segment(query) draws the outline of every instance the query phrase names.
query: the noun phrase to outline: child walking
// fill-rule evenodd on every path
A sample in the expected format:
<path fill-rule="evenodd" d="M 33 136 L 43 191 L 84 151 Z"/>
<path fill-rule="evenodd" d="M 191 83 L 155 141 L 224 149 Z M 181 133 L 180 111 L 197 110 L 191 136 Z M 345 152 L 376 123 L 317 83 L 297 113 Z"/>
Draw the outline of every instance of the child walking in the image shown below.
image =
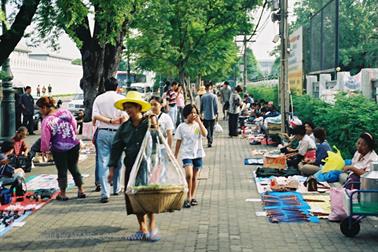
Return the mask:
<path fill-rule="evenodd" d="M 195 105 L 189 104 L 184 107 L 183 112 L 184 122 L 179 125 L 176 130 L 175 137 L 176 141 L 175 156 L 177 160 L 178 156 L 181 148 L 181 157 L 183 164 L 183 168 L 185 169 L 187 184 L 188 182 L 188 189 L 187 199 L 184 203 L 184 208 L 189 208 L 192 206 L 198 205 L 197 201 L 194 197 L 196 191 L 197 185 L 196 181 L 198 177 L 199 172 L 203 165 L 203 158 L 205 157 L 205 153 L 202 144 L 202 137 L 207 137 L 207 131 L 202 122 L 199 116 L 199 112 Z"/>

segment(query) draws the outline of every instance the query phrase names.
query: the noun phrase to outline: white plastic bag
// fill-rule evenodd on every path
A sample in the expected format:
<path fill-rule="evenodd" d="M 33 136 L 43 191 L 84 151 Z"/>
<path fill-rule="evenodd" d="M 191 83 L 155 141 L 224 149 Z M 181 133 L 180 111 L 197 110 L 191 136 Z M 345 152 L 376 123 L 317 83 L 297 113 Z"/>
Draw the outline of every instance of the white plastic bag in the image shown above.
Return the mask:
<path fill-rule="evenodd" d="M 216 124 L 214 126 L 214 132 L 217 133 L 222 133 L 223 132 L 223 128 L 221 126 L 217 121 Z"/>

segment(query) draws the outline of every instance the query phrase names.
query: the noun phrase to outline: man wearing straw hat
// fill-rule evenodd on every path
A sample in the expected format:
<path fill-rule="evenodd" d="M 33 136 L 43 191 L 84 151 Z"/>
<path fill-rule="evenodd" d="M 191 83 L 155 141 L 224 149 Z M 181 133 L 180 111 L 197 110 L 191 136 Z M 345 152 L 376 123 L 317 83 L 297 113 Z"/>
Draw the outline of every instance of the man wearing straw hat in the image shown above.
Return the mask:
<path fill-rule="evenodd" d="M 104 84 L 106 92 L 98 96 L 94 101 L 92 115 L 92 120 L 96 122 L 98 129 L 97 135 L 95 141 L 97 152 L 97 156 L 96 161 L 98 169 L 98 177 L 101 188 L 101 203 L 106 203 L 109 201 L 110 193 L 109 183 L 107 181 L 108 169 L 107 165 L 110 155 L 110 151 L 114 137 L 121 123 L 123 123 L 127 118 L 127 114 L 124 112 L 114 108 L 114 103 L 124 97 L 116 93 L 118 83 L 116 79 L 112 77 L 112 78 L 106 80 Z M 113 195 L 118 195 L 121 189 L 120 184 L 120 178 L 119 171 L 121 167 L 121 162 L 119 161 L 117 165 L 118 168 L 112 182 L 113 186 Z"/>
<path fill-rule="evenodd" d="M 129 91 L 126 97 L 116 102 L 114 105 L 118 110 L 126 111 L 130 119 L 120 126 L 114 138 L 111 150 L 110 160 L 108 165 L 109 171 L 108 181 L 112 181 L 114 175 L 117 171 L 118 167 L 117 165 L 122 155 L 123 150 L 125 153 L 124 163 L 125 167 L 125 188 L 127 188 L 133 166 L 136 160 L 140 149 L 149 126 L 149 119 L 142 114 L 151 109 L 151 104 L 143 100 L 141 93 L 134 91 Z M 127 194 L 125 194 L 125 198 L 127 214 L 136 214 L 139 225 L 139 230 L 135 233 L 127 237 L 127 240 L 136 241 L 156 241 L 160 240 L 157 227 L 155 221 L 155 216 L 151 213 L 147 214 L 139 214 L 135 213 L 132 206 L 129 198 Z M 144 180 L 145 183 L 147 175 L 144 169 L 140 169 L 137 176 L 139 180 Z M 149 219 L 149 223 L 147 225 L 147 215 Z"/>

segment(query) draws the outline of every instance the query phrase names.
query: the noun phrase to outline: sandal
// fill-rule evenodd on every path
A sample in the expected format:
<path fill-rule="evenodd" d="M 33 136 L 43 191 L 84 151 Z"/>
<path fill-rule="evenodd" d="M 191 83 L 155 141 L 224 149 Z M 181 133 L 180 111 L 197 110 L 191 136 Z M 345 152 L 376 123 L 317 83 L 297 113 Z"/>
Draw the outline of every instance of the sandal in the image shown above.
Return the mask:
<path fill-rule="evenodd" d="M 86 194 L 83 192 L 78 192 L 77 198 L 86 198 Z"/>
<path fill-rule="evenodd" d="M 61 201 L 66 201 L 70 198 L 67 197 L 64 197 L 60 195 L 62 194 L 58 194 L 56 197 L 56 200 Z"/>
<path fill-rule="evenodd" d="M 149 239 L 148 234 L 145 233 L 141 231 L 137 231 L 136 233 L 131 235 L 127 237 L 126 236 L 126 240 L 131 241 L 145 241 Z"/>
<path fill-rule="evenodd" d="M 196 199 L 192 199 L 190 203 L 192 205 L 190 206 L 194 206 L 198 205 L 198 201 Z"/>
<path fill-rule="evenodd" d="M 148 241 L 153 242 L 161 241 L 160 240 L 161 238 L 157 229 L 155 230 L 150 232 L 148 237 Z"/>
<path fill-rule="evenodd" d="M 186 208 L 190 208 L 191 206 L 190 202 L 187 200 L 185 200 L 184 203 L 183 207 Z"/>

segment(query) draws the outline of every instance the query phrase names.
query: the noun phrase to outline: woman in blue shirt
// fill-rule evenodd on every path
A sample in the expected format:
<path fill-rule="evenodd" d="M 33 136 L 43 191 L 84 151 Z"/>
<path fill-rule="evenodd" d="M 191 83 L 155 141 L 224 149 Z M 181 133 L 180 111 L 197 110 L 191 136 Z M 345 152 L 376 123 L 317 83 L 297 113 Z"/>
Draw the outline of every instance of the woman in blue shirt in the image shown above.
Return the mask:
<path fill-rule="evenodd" d="M 316 140 L 316 160 L 312 161 L 305 159 L 298 165 L 300 171 L 302 175 L 306 176 L 310 176 L 314 174 L 320 170 L 321 169 L 320 165 L 324 165 L 324 161 L 323 161 L 328 155 L 327 151 L 331 151 L 331 148 L 326 139 L 326 133 L 325 129 L 321 128 L 315 128 L 313 132 L 314 135 Z"/>

